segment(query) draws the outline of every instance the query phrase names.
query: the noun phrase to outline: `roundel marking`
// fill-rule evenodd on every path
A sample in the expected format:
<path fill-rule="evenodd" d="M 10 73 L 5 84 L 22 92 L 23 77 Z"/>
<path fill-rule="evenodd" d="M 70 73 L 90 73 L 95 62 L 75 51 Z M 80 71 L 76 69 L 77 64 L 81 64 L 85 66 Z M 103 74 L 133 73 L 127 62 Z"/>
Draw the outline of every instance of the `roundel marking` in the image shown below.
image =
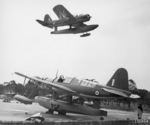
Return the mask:
<path fill-rule="evenodd" d="M 95 95 L 99 95 L 99 91 L 95 91 Z"/>

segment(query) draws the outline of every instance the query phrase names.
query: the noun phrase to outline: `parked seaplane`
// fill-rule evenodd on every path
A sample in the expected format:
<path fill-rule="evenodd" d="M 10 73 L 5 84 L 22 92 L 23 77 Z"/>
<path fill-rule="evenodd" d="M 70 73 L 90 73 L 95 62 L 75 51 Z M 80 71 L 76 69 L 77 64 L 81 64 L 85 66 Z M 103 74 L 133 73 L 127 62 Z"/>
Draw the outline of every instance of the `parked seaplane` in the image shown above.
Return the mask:
<path fill-rule="evenodd" d="M 107 116 L 107 111 L 102 110 L 98 109 L 100 108 L 100 100 L 102 99 L 123 98 L 129 98 L 134 97 L 132 93 L 129 91 L 128 82 L 128 74 L 125 68 L 119 68 L 114 74 L 105 86 L 100 84 L 96 81 L 93 79 L 83 79 L 68 77 L 64 78 L 63 76 L 57 77 L 53 79 L 43 79 L 36 77 L 32 77 L 25 75 L 21 73 L 16 72 L 14 73 L 18 75 L 24 77 L 33 81 L 37 84 L 40 85 L 45 85 L 50 88 L 53 92 L 51 97 L 49 97 L 43 96 L 45 97 L 39 96 L 35 97 L 35 101 L 39 103 L 39 105 L 43 106 L 43 107 L 47 108 L 49 113 L 53 114 L 54 111 L 58 112 L 59 114 L 74 113 L 90 115 L 94 115 Z M 84 102 L 88 100 L 91 100 L 93 103 L 92 107 L 87 106 Z"/>

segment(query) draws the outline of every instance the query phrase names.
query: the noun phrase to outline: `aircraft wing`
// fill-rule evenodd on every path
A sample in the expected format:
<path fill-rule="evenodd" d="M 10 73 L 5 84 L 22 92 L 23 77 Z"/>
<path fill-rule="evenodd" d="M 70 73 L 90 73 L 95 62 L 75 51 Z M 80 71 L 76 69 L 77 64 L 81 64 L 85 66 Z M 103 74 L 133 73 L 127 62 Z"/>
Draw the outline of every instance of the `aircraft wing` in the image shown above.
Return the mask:
<path fill-rule="evenodd" d="M 26 117 L 26 121 L 31 121 L 29 120 L 36 122 L 34 121 L 39 122 L 45 121 L 44 120 L 45 118 L 44 117 L 41 113 L 37 113 L 33 115 L 27 118 Z M 39 121 L 35 120 L 37 119 L 41 120 Z"/>
<path fill-rule="evenodd" d="M 68 22 L 69 21 L 76 21 L 76 19 L 66 8 L 62 5 L 58 5 L 54 7 L 53 10 L 58 17 L 60 19 L 65 18 L 69 18 Z"/>
<path fill-rule="evenodd" d="M 28 76 L 17 72 L 15 72 L 15 74 L 29 79 L 33 80 L 37 82 L 43 83 L 52 87 L 64 90 L 68 92 L 73 94 L 74 95 L 78 95 L 78 93 L 64 86 L 53 83 L 49 81 L 44 80 L 37 78 Z"/>
<path fill-rule="evenodd" d="M 28 118 L 34 117 L 37 117 L 42 116 L 41 113 L 37 113 L 33 115 Z"/>

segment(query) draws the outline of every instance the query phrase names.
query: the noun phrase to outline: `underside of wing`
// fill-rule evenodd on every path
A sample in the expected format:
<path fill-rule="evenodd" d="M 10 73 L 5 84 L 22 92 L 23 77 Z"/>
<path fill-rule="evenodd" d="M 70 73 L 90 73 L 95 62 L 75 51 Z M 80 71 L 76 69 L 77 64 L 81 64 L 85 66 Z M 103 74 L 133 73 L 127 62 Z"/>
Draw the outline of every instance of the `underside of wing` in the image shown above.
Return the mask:
<path fill-rule="evenodd" d="M 61 85 L 59 84 L 58 84 L 48 81 L 37 78 L 28 76 L 17 72 L 14 73 L 16 74 L 23 77 L 27 78 L 40 83 L 43 83 L 52 87 L 60 89 L 70 93 L 74 95 L 78 95 L 79 94 L 69 88 Z"/>
<path fill-rule="evenodd" d="M 69 21 L 76 21 L 76 19 L 66 8 L 62 5 L 58 5 L 54 7 L 53 10 L 58 17 L 60 19 L 68 17 L 69 19 Z"/>

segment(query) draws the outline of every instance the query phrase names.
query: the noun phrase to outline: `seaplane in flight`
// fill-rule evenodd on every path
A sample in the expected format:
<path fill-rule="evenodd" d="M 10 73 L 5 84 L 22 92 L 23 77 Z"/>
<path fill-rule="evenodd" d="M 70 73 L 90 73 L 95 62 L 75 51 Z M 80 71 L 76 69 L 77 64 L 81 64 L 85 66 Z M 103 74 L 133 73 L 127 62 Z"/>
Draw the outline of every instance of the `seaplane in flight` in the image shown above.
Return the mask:
<path fill-rule="evenodd" d="M 88 115 L 107 116 L 107 111 L 101 110 L 100 107 L 100 100 L 103 99 L 109 99 L 116 98 L 114 99 L 121 98 L 135 98 L 129 89 L 128 82 L 128 74 L 127 70 L 123 68 L 119 68 L 114 74 L 105 86 L 100 84 L 96 81 L 93 79 L 83 79 L 68 77 L 64 78 L 63 76 L 57 77 L 53 79 L 49 79 L 49 78 L 43 80 L 43 79 L 36 77 L 32 77 L 25 75 L 21 73 L 15 72 L 15 74 L 21 76 L 30 80 L 34 81 L 35 84 L 49 87 L 52 92 L 52 93 L 51 97 L 41 96 L 37 96 L 35 97 L 35 101 L 39 103 L 39 105 L 43 106 L 43 107 L 47 108 L 49 113 L 53 114 L 54 111 L 64 115 L 67 113 L 75 113 Z M 91 106 L 85 104 L 85 102 L 89 101 L 93 102 Z"/>
<path fill-rule="evenodd" d="M 88 36 L 91 34 L 86 32 L 88 32 L 93 30 L 97 28 L 98 26 L 97 24 L 91 25 L 87 25 L 83 23 L 86 22 L 90 20 L 91 16 L 89 14 L 73 16 L 63 5 L 58 5 L 54 7 L 53 10 L 57 16 L 58 16 L 59 20 L 52 20 L 50 16 L 47 14 L 45 15 L 44 20 L 45 21 L 37 20 L 39 19 L 35 20 L 42 25 L 49 28 L 54 28 L 55 30 L 50 33 L 53 34 L 72 34 L 83 33 L 83 34 L 79 36 L 82 37 Z M 58 30 L 58 26 L 59 27 L 62 26 L 69 26 L 69 29 L 66 29 Z"/>

